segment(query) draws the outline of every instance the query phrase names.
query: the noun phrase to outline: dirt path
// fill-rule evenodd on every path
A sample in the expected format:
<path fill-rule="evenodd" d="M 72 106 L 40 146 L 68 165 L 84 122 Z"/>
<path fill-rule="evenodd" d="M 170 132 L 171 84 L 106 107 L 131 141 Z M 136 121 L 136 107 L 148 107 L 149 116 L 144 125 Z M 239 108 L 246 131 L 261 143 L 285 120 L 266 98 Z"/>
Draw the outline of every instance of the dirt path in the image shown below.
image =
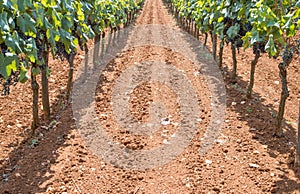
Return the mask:
<path fill-rule="evenodd" d="M 191 129 L 195 132 L 184 150 L 162 165 L 153 166 L 153 160 L 149 160 L 148 167 L 138 166 L 137 170 L 129 169 L 133 165 L 121 155 L 110 155 L 111 151 L 108 146 L 106 155 L 98 153 L 106 146 L 92 147 L 86 139 L 89 134 L 84 135 L 77 131 L 76 104 L 63 110 L 64 102 L 60 100 L 63 95 L 63 85 L 67 78 L 67 68 L 63 71 L 59 71 L 54 68 L 50 88 L 54 110 L 61 110 L 56 118 L 57 122 L 52 128 L 39 130 L 39 139 L 38 146 L 27 146 L 31 139 L 26 139 L 24 131 L 30 123 L 30 94 L 29 85 L 18 86 L 10 97 L 0 97 L 0 138 L 1 142 L 0 167 L 3 179 L 0 183 L 0 193 L 148 193 L 168 193 L 172 194 L 183 193 L 300 193 L 300 170 L 291 165 L 292 151 L 295 141 L 295 124 L 297 116 L 297 98 L 300 98 L 299 71 L 296 64 L 292 64 L 289 70 L 291 95 L 288 102 L 286 117 L 290 124 L 285 124 L 286 138 L 282 139 L 273 138 L 272 117 L 276 109 L 271 104 L 278 101 L 276 62 L 264 58 L 258 66 L 257 81 L 254 90 L 255 99 L 249 100 L 245 99 L 243 90 L 246 86 L 252 53 L 241 51 L 238 84 L 232 85 L 229 81 L 231 63 L 230 52 L 224 54 L 224 63 L 229 69 L 223 68 L 227 94 L 226 99 L 227 107 L 225 121 L 213 147 L 206 154 L 200 154 L 207 130 L 216 116 L 214 111 L 216 100 L 212 95 L 212 76 L 206 68 L 197 63 L 197 53 L 189 50 L 194 44 L 175 32 L 179 30 L 175 21 L 167 11 L 161 0 L 146 0 L 143 10 L 137 19 L 126 49 L 104 68 L 100 77 L 94 84 L 95 92 L 89 93 L 81 92 L 82 99 L 87 99 L 91 96 L 95 102 L 90 104 L 90 108 L 95 110 L 96 119 L 114 143 L 118 142 L 123 148 L 138 153 L 143 150 L 148 150 L 165 145 L 172 145 L 172 134 L 179 130 L 182 122 L 189 116 L 188 111 L 194 112 L 196 121 L 192 127 L 188 126 L 185 130 Z M 156 154 L 152 159 L 164 160 L 165 154 Z M 76 65 L 82 63 L 82 52 L 76 59 Z M 53 59 L 50 64 L 59 63 Z M 188 109 L 188 107 L 198 107 L 199 109 Z M 94 140 L 102 140 L 99 135 Z M 180 87 L 185 87 L 184 93 Z M 178 101 L 178 96 L 183 99 Z M 166 148 L 171 150 L 172 146 Z M 195 95 L 196 97 L 189 101 Z"/>

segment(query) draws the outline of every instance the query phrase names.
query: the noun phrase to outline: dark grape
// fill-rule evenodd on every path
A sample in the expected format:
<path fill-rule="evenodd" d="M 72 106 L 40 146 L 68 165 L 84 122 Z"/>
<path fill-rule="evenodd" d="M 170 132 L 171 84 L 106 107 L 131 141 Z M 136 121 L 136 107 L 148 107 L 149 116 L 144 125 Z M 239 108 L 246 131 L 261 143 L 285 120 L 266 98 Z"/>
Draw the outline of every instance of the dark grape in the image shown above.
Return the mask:
<path fill-rule="evenodd" d="M 293 57 L 293 50 L 288 48 L 285 48 L 283 54 L 282 53 L 282 58 L 284 63 L 288 64 L 292 61 Z"/>

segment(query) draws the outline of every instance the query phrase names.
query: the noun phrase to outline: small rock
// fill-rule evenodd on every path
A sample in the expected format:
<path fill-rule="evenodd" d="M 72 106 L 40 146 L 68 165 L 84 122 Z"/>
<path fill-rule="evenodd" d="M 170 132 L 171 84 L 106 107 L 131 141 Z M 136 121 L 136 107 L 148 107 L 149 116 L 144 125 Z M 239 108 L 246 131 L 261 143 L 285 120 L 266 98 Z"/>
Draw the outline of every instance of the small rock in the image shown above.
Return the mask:
<path fill-rule="evenodd" d="M 254 128 L 250 128 L 249 131 L 256 131 L 258 129 Z"/>
<path fill-rule="evenodd" d="M 186 183 L 186 187 L 189 188 L 191 187 L 191 184 L 190 183 Z"/>
<path fill-rule="evenodd" d="M 256 150 L 252 153 L 255 155 L 257 155 L 261 153 L 257 150 Z"/>
<path fill-rule="evenodd" d="M 236 102 L 232 102 L 231 105 L 234 106 L 238 104 Z"/>
<path fill-rule="evenodd" d="M 274 81 L 275 84 L 278 85 L 281 83 L 278 81 Z"/>
<path fill-rule="evenodd" d="M 164 125 L 169 125 L 171 122 L 169 118 L 164 118 L 161 120 L 161 124 Z"/>
<path fill-rule="evenodd" d="M 169 143 L 167 139 L 164 139 L 163 142 L 165 144 L 170 144 L 170 141 Z"/>
<path fill-rule="evenodd" d="M 202 122 L 202 119 L 200 118 L 196 120 L 199 122 Z"/>
<path fill-rule="evenodd" d="M 276 175 L 274 173 L 270 173 L 270 176 L 274 177 L 272 176 Z"/>
<path fill-rule="evenodd" d="M 241 101 L 241 104 L 245 104 L 246 102 L 245 101 Z"/>
<path fill-rule="evenodd" d="M 205 160 L 205 163 L 209 165 L 213 163 L 212 162 L 211 160 Z"/>
<path fill-rule="evenodd" d="M 15 125 L 19 128 L 22 128 L 24 126 L 21 124 L 17 124 Z"/>
<path fill-rule="evenodd" d="M 259 168 L 259 165 L 257 164 L 251 163 L 249 164 L 250 168 Z"/>
<path fill-rule="evenodd" d="M 4 174 L 2 175 L 3 181 L 7 182 L 9 179 L 8 178 L 8 174 Z"/>
<path fill-rule="evenodd" d="M 179 126 L 179 123 L 175 122 L 172 122 L 172 123 L 175 127 Z"/>
<path fill-rule="evenodd" d="M 215 141 L 221 145 L 223 145 L 225 142 L 225 140 L 219 139 Z"/>
<path fill-rule="evenodd" d="M 194 72 L 194 76 L 196 77 L 200 75 L 200 72 L 196 71 L 198 72 Z"/>
<path fill-rule="evenodd" d="M 51 83 L 55 83 L 55 79 L 51 78 L 49 78 L 49 82 Z"/>

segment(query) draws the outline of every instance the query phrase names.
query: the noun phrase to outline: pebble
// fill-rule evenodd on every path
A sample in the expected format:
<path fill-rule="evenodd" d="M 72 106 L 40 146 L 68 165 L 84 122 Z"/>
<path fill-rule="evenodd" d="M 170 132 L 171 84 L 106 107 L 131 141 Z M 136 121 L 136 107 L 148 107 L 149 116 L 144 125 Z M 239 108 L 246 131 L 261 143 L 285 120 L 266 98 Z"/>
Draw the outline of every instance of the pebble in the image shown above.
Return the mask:
<path fill-rule="evenodd" d="M 41 126 L 41 129 L 47 130 L 50 129 L 46 126 Z"/>
<path fill-rule="evenodd" d="M 24 126 L 21 124 L 17 124 L 15 125 L 19 128 L 22 128 Z"/>
<path fill-rule="evenodd" d="M 215 141 L 221 145 L 223 145 L 225 142 L 225 140 L 219 139 Z"/>
<path fill-rule="evenodd" d="M 167 141 L 169 140 L 164 139 L 163 142 L 165 144 L 169 144 L 171 143 Z"/>
<path fill-rule="evenodd" d="M 238 104 L 236 102 L 232 102 L 231 105 L 234 106 Z"/>
<path fill-rule="evenodd" d="M 189 188 L 191 187 L 190 183 L 186 183 L 186 187 Z"/>
<path fill-rule="evenodd" d="M 259 165 L 257 164 L 251 163 L 248 165 L 252 168 L 259 168 Z"/>
<path fill-rule="evenodd" d="M 258 129 L 254 128 L 250 128 L 249 131 L 256 131 Z"/>
<path fill-rule="evenodd" d="M 256 149 L 253 153 L 253 154 L 257 155 L 261 153 L 257 150 Z"/>
<path fill-rule="evenodd" d="M 205 163 L 209 165 L 210 164 L 212 164 L 212 161 L 210 160 L 205 160 Z"/>
<path fill-rule="evenodd" d="M 169 125 L 171 122 L 169 118 L 164 118 L 161 120 L 161 124 L 164 125 Z"/>
<path fill-rule="evenodd" d="M 199 122 L 202 122 L 202 119 L 200 118 L 196 120 Z"/>
<path fill-rule="evenodd" d="M 4 174 L 2 175 L 3 181 L 7 182 L 9 180 L 8 175 L 9 174 Z"/>

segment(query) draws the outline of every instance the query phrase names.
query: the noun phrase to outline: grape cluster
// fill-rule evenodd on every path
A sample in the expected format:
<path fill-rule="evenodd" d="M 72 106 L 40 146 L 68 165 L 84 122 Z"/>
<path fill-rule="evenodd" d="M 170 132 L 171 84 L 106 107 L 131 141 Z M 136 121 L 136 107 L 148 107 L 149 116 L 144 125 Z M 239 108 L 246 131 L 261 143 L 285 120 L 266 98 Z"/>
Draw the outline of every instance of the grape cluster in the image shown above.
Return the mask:
<path fill-rule="evenodd" d="M 1 53 L 5 54 L 9 52 L 8 47 L 4 44 L 0 44 L 1 52 Z"/>
<path fill-rule="evenodd" d="M 282 55 L 283 62 L 288 65 L 292 60 L 293 58 L 293 52 L 294 54 L 293 50 L 287 47 L 285 47 L 285 48 Z"/>
<path fill-rule="evenodd" d="M 12 71 L 10 77 L 7 79 L 5 79 L 0 73 L 0 84 L 1 84 L 3 88 L 2 91 L 2 95 L 9 95 L 10 93 L 10 87 L 11 85 L 15 85 L 17 84 L 20 73 L 20 70 L 16 70 L 18 71 Z M 6 53 L 10 53 L 10 52 L 7 46 L 3 43 L 4 44 L 0 44 L 0 53 L 5 55 Z"/>
<path fill-rule="evenodd" d="M 62 61 L 64 61 L 64 59 L 67 59 L 69 62 L 71 55 L 72 55 L 76 54 L 75 50 L 71 50 L 71 53 L 67 53 L 65 47 L 63 43 L 59 42 L 56 44 L 57 52 L 55 54 L 56 58 L 58 58 Z"/>
<path fill-rule="evenodd" d="M 233 39 L 227 38 L 227 42 L 230 42 L 234 44 L 236 48 L 239 48 L 243 46 L 243 42 L 241 38 L 242 37 L 244 37 L 247 32 L 251 31 L 252 27 L 252 26 L 249 22 L 245 24 L 244 24 L 238 19 L 232 19 L 228 17 L 227 16 L 224 20 L 225 27 L 223 31 L 224 34 L 227 34 L 227 32 L 232 25 L 237 24 L 240 26 L 239 32 L 237 34 Z"/>
<path fill-rule="evenodd" d="M 9 78 L 7 79 L 5 79 L 0 73 L 0 84 L 1 84 L 3 88 L 2 91 L 2 95 L 9 95 L 10 93 L 10 87 L 11 85 L 15 86 L 18 82 L 19 74 L 20 76 L 20 71 L 18 70 L 16 71 L 12 71 L 12 72 Z"/>
<path fill-rule="evenodd" d="M 257 52 L 261 53 L 265 53 L 266 52 L 265 49 L 265 44 L 263 43 L 255 43 L 253 46 L 253 54 L 256 54 Z"/>

